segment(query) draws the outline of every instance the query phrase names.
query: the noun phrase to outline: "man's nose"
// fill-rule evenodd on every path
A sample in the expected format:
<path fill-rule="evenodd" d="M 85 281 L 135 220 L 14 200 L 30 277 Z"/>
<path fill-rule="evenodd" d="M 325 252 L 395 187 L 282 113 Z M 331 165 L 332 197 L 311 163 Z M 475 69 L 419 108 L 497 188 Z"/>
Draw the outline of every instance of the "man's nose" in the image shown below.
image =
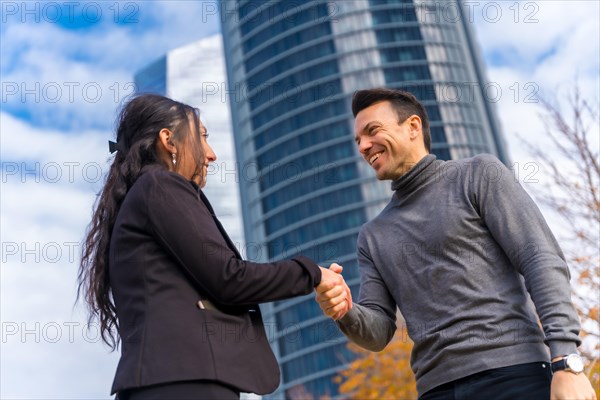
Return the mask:
<path fill-rule="evenodd" d="M 372 146 L 372 144 L 370 140 L 366 139 L 362 139 L 358 147 L 359 147 L 359 152 L 364 155 L 365 154 L 369 151 Z"/>

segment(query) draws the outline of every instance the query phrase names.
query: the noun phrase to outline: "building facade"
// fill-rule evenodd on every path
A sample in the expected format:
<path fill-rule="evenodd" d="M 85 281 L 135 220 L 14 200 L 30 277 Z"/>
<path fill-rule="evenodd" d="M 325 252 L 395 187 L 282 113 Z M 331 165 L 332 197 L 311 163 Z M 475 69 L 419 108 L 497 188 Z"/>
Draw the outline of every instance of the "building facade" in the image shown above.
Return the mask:
<path fill-rule="evenodd" d="M 312 257 L 325 267 L 334 261 L 344 265 L 344 274 L 356 298 L 359 280 L 355 251 L 356 238 L 362 224 L 373 217 L 385 206 L 391 195 L 389 183 L 377 181 L 371 168 L 362 160 L 354 143 L 351 97 L 355 90 L 373 87 L 401 88 L 413 92 L 425 105 L 430 119 L 433 153 L 442 159 L 455 159 L 489 152 L 509 163 L 493 104 L 486 98 L 484 69 L 463 5 L 455 1 L 369 0 L 333 1 L 292 1 L 222 0 L 220 9 L 233 129 L 238 163 L 241 169 L 240 190 L 246 240 L 256 244 L 258 257 L 265 260 L 276 260 L 302 254 Z M 332 379 L 353 357 L 344 338 L 332 322 L 323 317 L 313 295 L 275 303 L 264 306 L 264 315 L 282 371 L 282 385 L 273 397 L 337 396 L 338 390 Z"/>

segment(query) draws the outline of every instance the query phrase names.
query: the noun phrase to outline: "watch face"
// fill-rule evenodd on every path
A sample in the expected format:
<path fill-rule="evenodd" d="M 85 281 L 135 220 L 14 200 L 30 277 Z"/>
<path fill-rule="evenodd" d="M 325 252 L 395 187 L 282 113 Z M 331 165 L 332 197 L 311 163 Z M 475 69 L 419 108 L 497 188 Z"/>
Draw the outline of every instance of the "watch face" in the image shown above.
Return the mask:
<path fill-rule="evenodd" d="M 568 368 L 577 373 L 582 372 L 584 368 L 583 361 L 580 356 L 576 355 L 577 354 L 572 354 L 567 357 L 566 362 Z"/>

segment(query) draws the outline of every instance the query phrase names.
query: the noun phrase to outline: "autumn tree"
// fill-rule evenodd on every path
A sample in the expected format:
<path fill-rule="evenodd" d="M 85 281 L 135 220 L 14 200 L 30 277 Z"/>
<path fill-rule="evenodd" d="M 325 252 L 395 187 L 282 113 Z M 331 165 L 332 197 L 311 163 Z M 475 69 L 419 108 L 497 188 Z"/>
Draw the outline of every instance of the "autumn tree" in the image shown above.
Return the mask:
<path fill-rule="evenodd" d="M 352 343 L 348 345 L 351 350 L 357 354 L 357 359 L 352 362 L 347 369 L 343 370 L 335 379 L 336 383 L 340 384 L 339 389 L 340 394 L 352 399 L 417 399 L 416 385 L 413 373 L 410 367 L 410 355 L 413 345 L 403 329 L 398 329 L 393 339 L 382 352 L 370 352 Z"/>

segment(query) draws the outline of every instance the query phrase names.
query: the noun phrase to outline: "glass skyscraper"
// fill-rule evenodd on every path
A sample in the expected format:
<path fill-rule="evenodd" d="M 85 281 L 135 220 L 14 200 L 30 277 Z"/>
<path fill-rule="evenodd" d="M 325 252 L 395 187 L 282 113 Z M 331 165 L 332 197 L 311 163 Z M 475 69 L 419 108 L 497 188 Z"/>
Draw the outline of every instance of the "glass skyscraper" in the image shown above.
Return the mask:
<path fill-rule="evenodd" d="M 359 280 L 355 251 L 356 237 L 362 224 L 376 215 L 390 199 L 390 184 L 377 181 L 372 170 L 362 159 L 353 140 L 353 119 L 350 106 L 352 93 L 359 89 L 375 87 L 401 88 L 412 92 L 425 104 L 430 120 L 433 153 L 442 159 L 462 158 L 485 152 L 495 154 L 507 164 L 507 156 L 493 104 L 486 98 L 484 70 L 463 4 L 454 1 L 366 0 L 292 1 L 222 0 L 221 17 L 233 130 L 240 171 L 240 189 L 246 241 L 255 245 L 257 258 L 273 261 L 303 253 L 327 267 L 332 260 L 344 265 L 344 274 L 356 298 Z M 301 298 L 273 303 L 264 307 L 264 316 L 282 371 L 282 385 L 274 397 L 302 397 L 337 396 L 338 390 L 332 379 L 354 356 L 346 348 L 346 341 L 332 322 L 324 318 L 312 295 Z"/>
<path fill-rule="evenodd" d="M 134 77 L 134 81 L 136 86 L 136 91 L 142 93 L 154 93 L 166 96 L 167 94 L 167 85 L 168 81 L 167 76 L 167 56 L 163 56 L 136 73 Z"/>

